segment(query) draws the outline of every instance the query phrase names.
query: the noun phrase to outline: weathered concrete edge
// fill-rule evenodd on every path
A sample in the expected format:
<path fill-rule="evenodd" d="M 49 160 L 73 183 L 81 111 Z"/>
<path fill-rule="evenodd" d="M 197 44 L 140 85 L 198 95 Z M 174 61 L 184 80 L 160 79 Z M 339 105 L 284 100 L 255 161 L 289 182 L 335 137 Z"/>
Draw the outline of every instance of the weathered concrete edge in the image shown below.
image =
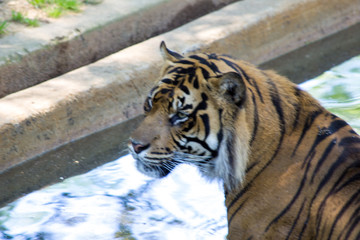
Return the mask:
<path fill-rule="evenodd" d="M 359 21 L 357 1 L 348 0 L 346 4 L 339 6 L 336 1 L 328 1 L 327 6 L 322 6 L 321 1 L 300 1 L 292 2 L 291 7 L 286 0 L 277 1 L 257 0 L 236 3 L 215 12 L 168 33 L 151 39 L 123 50 L 98 62 L 33 87 L 8 96 L 0 100 L 0 171 L 4 171 L 33 157 L 72 141 L 139 115 L 142 109 L 142 103 L 146 92 L 152 84 L 151 80 L 156 79 L 162 61 L 158 53 L 158 46 L 161 40 L 165 40 L 171 48 L 181 52 L 190 52 L 196 50 L 226 53 L 258 64 L 345 28 Z M 214 24 L 220 20 L 230 18 L 226 23 Z M 290 16 L 287 25 L 283 26 L 283 19 Z"/>
<path fill-rule="evenodd" d="M 0 39 L 0 97 L 13 93 L 68 72 L 72 70 L 91 63 L 115 52 L 156 35 L 172 29 L 236 0 L 216 0 L 212 1 L 202 0 L 179 1 L 175 0 L 150 0 L 124 1 L 108 0 L 97 6 L 89 6 L 82 14 L 73 16 L 66 16 L 47 25 L 31 29 L 27 28 L 20 32 Z"/>

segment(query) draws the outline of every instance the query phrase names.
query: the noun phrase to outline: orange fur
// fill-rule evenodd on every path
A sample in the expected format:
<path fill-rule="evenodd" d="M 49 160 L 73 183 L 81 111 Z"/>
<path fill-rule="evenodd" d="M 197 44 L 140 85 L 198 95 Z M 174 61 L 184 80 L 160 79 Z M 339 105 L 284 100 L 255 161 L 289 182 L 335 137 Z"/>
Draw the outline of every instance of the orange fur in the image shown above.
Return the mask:
<path fill-rule="evenodd" d="M 185 162 L 195 164 L 206 177 L 223 179 L 226 193 L 226 204 L 228 212 L 229 239 L 360 239 L 360 138 L 344 121 L 327 111 L 312 97 L 285 78 L 272 71 L 263 71 L 246 62 L 234 60 L 226 56 L 213 54 L 200 54 L 184 57 L 169 50 L 162 44 L 161 49 L 165 62 L 159 81 L 150 93 L 145 105 L 146 116 L 144 121 L 131 137 L 130 150 L 137 160 L 139 170 L 151 176 L 162 177 L 168 174 L 177 164 Z"/>

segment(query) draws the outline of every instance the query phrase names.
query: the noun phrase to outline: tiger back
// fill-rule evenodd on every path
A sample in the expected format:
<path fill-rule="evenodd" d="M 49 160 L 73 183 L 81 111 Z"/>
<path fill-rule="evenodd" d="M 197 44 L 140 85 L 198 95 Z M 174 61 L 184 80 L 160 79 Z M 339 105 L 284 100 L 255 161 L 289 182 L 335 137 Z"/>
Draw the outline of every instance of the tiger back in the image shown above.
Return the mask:
<path fill-rule="evenodd" d="M 144 174 L 154 177 L 163 177 L 170 173 L 178 164 L 186 163 L 195 165 L 204 176 L 210 179 L 221 179 L 224 183 L 229 230 L 228 239 L 360 239 L 360 138 L 346 122 L 326 110 L 312 97 L 287 79 L 271 71 L 263 71 L 248 63 L 217 54 L 196 54 L 185 57 L 170 50 L 162 42 L 161 51 L 165 61 L 160 78 L 148 95 L 144 105 L 145 119 L 130 137 L 129 148 L 136 161 L 137 167 Z"/>

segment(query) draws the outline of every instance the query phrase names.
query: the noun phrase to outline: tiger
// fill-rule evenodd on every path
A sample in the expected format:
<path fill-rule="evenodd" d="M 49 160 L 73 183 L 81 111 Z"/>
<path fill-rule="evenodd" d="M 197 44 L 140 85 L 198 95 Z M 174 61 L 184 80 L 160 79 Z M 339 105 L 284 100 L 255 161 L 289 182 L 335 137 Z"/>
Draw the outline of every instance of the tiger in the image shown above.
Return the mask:
<path fill-rule="evenodd" d="M 228 227 L 227 239 L 360 239 L 360 137 L 345 121 L 328 111 L 308 93 L 286 78 L 271 70 L 262 70 L 246 61 L 236 60 L 228 55 L 201 53 L 184 56 L 167 48 L 165 42 L 160 43 L 160 52 L 164 60 L 160 74 L 146 98 L 144 105 L 144 118 L 138 127 L 130 136 L 128 147 L 135 160 L 137 169 L 141 172 L 154 178 L 166 177 L 179 164 L 193 164 L 206 179 L 223 181 Z"/>

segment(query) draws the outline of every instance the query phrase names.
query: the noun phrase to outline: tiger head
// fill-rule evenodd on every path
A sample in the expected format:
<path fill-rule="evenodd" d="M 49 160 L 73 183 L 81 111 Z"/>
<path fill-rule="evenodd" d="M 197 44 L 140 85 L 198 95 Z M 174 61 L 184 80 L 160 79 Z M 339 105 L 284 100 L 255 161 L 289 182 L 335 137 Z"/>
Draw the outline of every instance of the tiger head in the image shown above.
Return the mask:
<path fill-rule="evenodd" d="M 240 75 L 227 65 L 220 65 L 216 62 L 222 55 L 208 54 L 198 54 L 185 57 L 166 48 L 163 41 L 160 47 L 161 53 L 165 61 L 160 78 L 147 96 L 144 106 L 145 118 L 138 128 L 131 135 L 128 147 L 136 160 L 136 164 L 139 171 L 149 176 L 158 178 L 166 176 L 180 163 L 187 163 L 196 165 L 202 174 L 212 179 L 222 179 L 229 190 L 238 185 L 242 181 L 248 156 L 249 134 L 245 118 L 247 97 L 245 83 Z"/>

